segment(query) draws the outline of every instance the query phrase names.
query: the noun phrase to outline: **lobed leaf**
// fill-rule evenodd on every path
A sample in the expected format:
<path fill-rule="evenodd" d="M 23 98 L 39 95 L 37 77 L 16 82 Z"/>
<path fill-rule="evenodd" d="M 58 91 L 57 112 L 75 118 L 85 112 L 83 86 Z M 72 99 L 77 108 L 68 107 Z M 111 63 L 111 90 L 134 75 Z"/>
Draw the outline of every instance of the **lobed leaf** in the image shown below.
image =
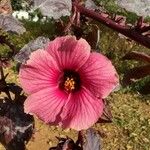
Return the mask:
<path fill-rule="evenodd" d="M 91 31 L 87 33 L 86 39 L 90 45 L 92 49 L 99 51 L 99 47 L 98 47 L 100 40 L 100 31 L 99 27 L 95 24 L 91 24 L 90 29 L 91 27 Z"/>
<path fill-rule="evenodd" d="M 112 115 L 111 110 L 108 103 L 105 99 L 103 99 L 105 107 L 104 108 L 102 116 L 100 117 L 97 123 L 111 123 L 112 121 L 113 116 Z"/>
<path fill-rule="evenodd" d="M 1 28 L 6 31 L 9 32 L 13 32 L 19 34 L 23 34 L 26 30 L 23 26 L 21 22 L 20 22 L 11 15 L 4 14 L 0 14 L 0 28 Z"/>
<path fill-rule="evenodd" d="M 0 141 L 4 146 L 7 150 L 25 150 L 25 143 L 28 142 L 32 135 L 34 126 L 34 122 L 33 117 L 29 115 L 24 113 L 23 107 L 23 103 L 13 102 L 11 102 L 7 99 L 2 100 L 1 98 L 0 103 Z"/>
<path fill-rule="evenodd" d="M 142 94 L 146 94 L 144 95 L 150 94 L 150 82 L 147 82 L 141 89 L 139 92 Z"/>
<path fill-rule="evenodd" d="M 34 0 L 34 4 L 35 8 L 39 8 L 42 14 L 42 15 L 47 16 L 51 18 L 58 19 L 63 16 L 70 16 L 72 7 L 72 1 L 70 0 L 60 0 L 62 1 L 58 0 Z"/>
<path fill-rule="evenodd" d="M 94 129 L 91 128 L 87 130 L 86 141 L 84 145 L 83 146 L 83 150 L 100 150 L 101 148 L 100 142 L 100 138 L 99 137 L 97 133 L 96 135 L 96 131 L 95 133 Z"/>
<path fill-rule="evenodd" d="M 38 49 L 44 49 L 46 45 L 50 40 L 48 38 L 41 36 L 37 38 L 36 39 L 31 41 L 22 48 L 18 54 L 16 54 L 15 59 L 17 61 L 20 63 L 26 63 L 26 62 L 29 58 L 30 54 L 34 51 Z"/>
<path fill-rule="evenodd" d="M 129 53 L 124 56 L 123 59 L 130 60 L 134 60 L 146 62 L 150 63 L 150 55 L 148 55 L 144 53 L 140 52 L 133 51 Z"/>
<path fill-rule="evenodd" d="M 123 83 L 124 85 L 128 85 L 134 80 L 142 78 L 147 76 L 150 75 L 150 65 L 144 65 L 146 66 L 136 67 L 128 71 L 124 76 Z"/>
<path fill-rule="evenodd" d="M 82 150 L 81 147 L 80 147 L 75 143 L 74 142 L 71 138 L 67 137 L 68 138 L 61 138 L 57 137 L 57 138 L 59 141 L 59 142 L 56 147 L 52 147 L 48 149 L 51 150 Z"/>
<path fill-rule="evenodd" d="M 150 0 L 118 0 L 116 1 L 119 6 L 126 9 L 127 10 L 131 12 L 133 12 L 137 14 L 139 16 L 143 16 L 145 17 L 150 15 Z"/>

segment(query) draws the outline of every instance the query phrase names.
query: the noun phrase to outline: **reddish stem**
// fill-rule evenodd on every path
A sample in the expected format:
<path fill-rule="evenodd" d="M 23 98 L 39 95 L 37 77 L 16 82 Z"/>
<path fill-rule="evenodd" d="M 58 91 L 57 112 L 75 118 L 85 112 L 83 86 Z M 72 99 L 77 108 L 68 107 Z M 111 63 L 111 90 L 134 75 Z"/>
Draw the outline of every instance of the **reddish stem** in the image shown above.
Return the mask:
<path fill-rule="evenodd" d="M 77 12 L 76 17 L 76 25 L 79 26 L 80 26 L 80 12 Z"/>
<path fill-rule="evenodd" d="M 63 32 L 66 33 L 70 28 L 74 21 L 76 17 L 77 12 L 76 11 L 76 7 L 73 7 L 73 14 L 70 18 L 70 20 L 68 24 L 65 28 Z"/>
<path fill-rule="evenodd" d="M 82 14 L 86 16 L 96 20 L 100 22 L 110 28 L 124 35 L 141 44 L 142 45 L 143 45 L 148 48 L 150 48 L 150 38 L 143 35 L 139 32 L 137 31 L 133 28 L 125 27 L 118 24 L 114 21 L 109 18 L 104 17 L 100 14 L 92 10 L 90 10 L 76 3 L 73 3 L 73 5 L 77 8 L 77 12 L 78 11 Z"/>
<path fill-rule="evenodd" d="M 145 32 L 149 31 L 150 30 L 150 26 L 146 26 L 142 28 L 141 28 L 140 32 L 144 33 Z"/>
<path fill-rule="evenodd" d="M 144 21 L 144 18 L 142 16 L 138 19 L 136 27 L 140 29 L 141 28 Z"/>

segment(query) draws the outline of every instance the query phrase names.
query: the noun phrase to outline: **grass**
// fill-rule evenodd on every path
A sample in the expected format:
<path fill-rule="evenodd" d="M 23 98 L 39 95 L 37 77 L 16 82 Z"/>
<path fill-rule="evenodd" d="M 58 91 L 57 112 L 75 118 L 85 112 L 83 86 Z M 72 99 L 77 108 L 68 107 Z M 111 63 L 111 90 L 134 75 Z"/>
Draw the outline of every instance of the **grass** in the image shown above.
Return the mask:
<path fill-rule="evenodd" d="M 132 87 L 124 88 L 123 87 L 118 91 L 112 94 L 107 98 L 110 104 L 113 116 L 113 122 L 110 124 L 96 124 L 95 128 L 104 134 L 102 138 L 101 137 L 103 150 L 150 150 L 150 96 L 141 95 L 136 91 L 137 84 L 135 87 L 133 83 Z M 127 53 L 134 50 L 137 51 L 141 51 L 149 53 L 149 49 L 137 44 L 132 41 L 128 41 L 124 39 L 120 39 L 117 33 L 101 25 L 100 26 L 101 31 L 100 46 L 100 51 L 104 54 L 111 59 L 117 70 L 119 74 L 121 80 L 125 72 L 130 68 L 139 65 L 139 63 L 132 61 L 123 61 L 121 58 Z M 62 130 L 62 129 L 55 127 L 49 127 L 40 122 L 41 121 L 36 120 L 36 127 L 35 139 L 29 143 L 28 148 L 30 150 L 35 150 L 36 145 L 43 146 L 43 150 L 47 150 L 50 145 L 49 143 L 53 144 L 57 142 L 54 136 L 67 135 L 68 132 Z M 20 47 L 35 36 L 35 32 L 33 37 L 31 33 L 27 33 L 24 37 L 18 38 L 20 37 L 14 37 L 17 38 L 12 40 L 17 43 L 18 48 Z M 4 71 L 10 73 L 9 78 L 8 77 L 9 82 L 18 82 L 17 75 L 16 71 L 14 74 L 15 69 L 13 62 L 12 66 Z M 69 134 L 71 137 L 75 138 L 76 136 L 75 132 L 69 129 Z M 0 47 L 0 52 L 4 53 L 5 52 L 3 47 Z M 34 32 L 35 30 L 36 27 L 34 25 Z M 29 35 L 31 35 L 29 39 L 28 38 Z M 4 149 L 0 147 L 0 150 Z M 41 136 L 43 138 L 40 140 Z"/>
<path fill-rule="evenodd" d="M 106 134 L 106 138 L 103 138 L 104 146 L 104 150 L 149 150 L 150 148 L 150 133 L 150 122 L 149 97 L 144 97 L 140 95 L 137 93 L 130 92 L 126 93 L 124 93 L 120 91 L 113 94 L 107 99 L 111 102 L 110 103 L 112 110 L 113 116 L 114 116 L 112 124 L 98 125 L 99 130 L 104 130 Z"/>

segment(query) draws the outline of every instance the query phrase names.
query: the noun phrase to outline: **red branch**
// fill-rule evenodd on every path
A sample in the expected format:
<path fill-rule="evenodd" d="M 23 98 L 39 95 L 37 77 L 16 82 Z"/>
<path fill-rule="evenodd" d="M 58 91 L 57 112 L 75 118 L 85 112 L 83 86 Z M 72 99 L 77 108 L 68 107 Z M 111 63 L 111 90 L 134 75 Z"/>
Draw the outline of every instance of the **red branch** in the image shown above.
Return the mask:
<path fill-rule="evenodd" d="M 144 33 L 145 32 L 149 31 L 150 30 L 150 26 L 146 26 L 142 28 L 141 28 L 140 32 Z"/>
<path fill-rule="evenodd" d="M 107 18 L 103 16 L 99 13 L 96 12 L 92 10 L 90 10 L 74 2 L 73 5 L 77 8 L 77 12 L 78 11 L 82 14 L 86 16 L 96 20 L 110 28 L 124 35 L 141 44 L 142 45 L 143 45 L 148 48 L 150 48 L 150 38 L 146 36 L 143 35 L 134 28 L 131 28 L 119 25 L 119 24 L 109 18 Z"/>

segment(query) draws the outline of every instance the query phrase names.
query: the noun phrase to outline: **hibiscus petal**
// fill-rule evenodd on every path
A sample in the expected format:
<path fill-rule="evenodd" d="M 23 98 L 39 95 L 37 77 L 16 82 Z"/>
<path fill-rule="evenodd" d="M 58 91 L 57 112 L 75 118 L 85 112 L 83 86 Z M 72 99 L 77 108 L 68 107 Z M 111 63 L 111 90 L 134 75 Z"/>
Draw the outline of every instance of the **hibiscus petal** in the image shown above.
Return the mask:
<path fill-rule="evenodd" d="M 55 39 L 54 41 L 50 42 L 47 48 L 47 50 L 54 59 L 59 65 L 59 66 L 62 70 L 66 69 L 70 69 L 77 70 L 86 62 L 90 55 L 90 45 L 85 41 L 87 40 L 82 39 L 82 38 L 78 40 L 73 36 L 66 36 L 64 37 L 60 37 Z"/>
<path fill-rule="evenodd" d="M 68 101 L 65 105 L 63 109 L 63 111 L 61 115 L 63 120 L 62 121 L 62 127 L 67 128 L 71 128 L 77 130 L 87 129 L 97 122 L 97 121 L 102 114 L 103 110 L 103 104 L 102 100 L 95 97 L 90 91 L 83 87 L 82 88 L 79 92 L 76 92 L 72 94 L 69 95 Z"/>
<path fill-rule="evenodd" d="M 27 62 L 27 64 L 21 66 L 20 70 L 19 75 L 20 82 L 23 88 L 26 93 L 31 94 L 36 92 L 44 88 L 48 87 L 57 86 L 58 84 L 58 80 L 61 73 L 58 70 L 57 64 L 56 63 L 53 59 L 49 54 L 47 51 L 41 50 L 39 49 L 31 54 L 30 58 Z"/>
<path fill-rule="evenodd" d="M 48 88 L 41 90 L 38 92 L 33 94 L 28 97 L 24 104 L 25 112 L 28 113 L 33 114 L 35 115 L 46 123 L 48 123 L 52 125 L 56 124 L 57 126 L 61 119 L 60 114 L 62 109 L 64 105 L 67 100 L 68 96 L 68 94 L 67 94 L 59 89 L 60 88 L 54 87 L 56 88 Z"/>
<path fill-rule="evenodd" d="M 107 97 L 110 93 L 118 84 L 119 80 L 117 74 L 117 73 L 110 60 L 109 60 L 104 56 L 101 54 L 93 52 L 90 56 L 87 62 L 81 67 L 79 71 L 82 83 L 82 84 L 92 92 L 98 97 L 103 98 Z"/>

